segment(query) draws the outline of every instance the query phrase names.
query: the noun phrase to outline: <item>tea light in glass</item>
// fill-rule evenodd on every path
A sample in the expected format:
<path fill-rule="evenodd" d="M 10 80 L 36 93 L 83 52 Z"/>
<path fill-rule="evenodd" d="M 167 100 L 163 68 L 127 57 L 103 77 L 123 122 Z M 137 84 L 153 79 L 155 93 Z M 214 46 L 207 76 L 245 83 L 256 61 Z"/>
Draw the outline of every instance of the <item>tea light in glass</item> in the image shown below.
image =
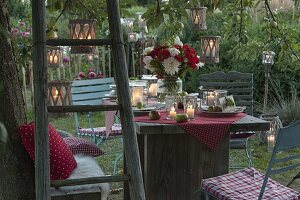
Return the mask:
<path fill-rule="evenodd" d="M 175 118 L 177 113 L 176 112 L 176 100 L 175 96 L 170 95 L 166 95 L 165 100 L 166 115 L 166 119 L 173 119 Z"/>
<path fill-rule="evenodd" d="M 214 105 L 215 99 L 214 92 L 207 92 L 206 101 L 207 106 L 209 106 Z"/>
<path fill-rule="evenodd" d="M 143 100 L 143 87 L 132 87 L 132 106 L 137 106 L 137 105 L 140 101 L 142 104 Z"/>
<path fill-rule="evenodd" d="M 195 113 L 197 108 L 196 104 L 197 106 L 197 96 L 185 96 L 184 99 L 184 103 L 185 115 L 186 113 L 189 119 L 194 119 L 195 117 Z"/>

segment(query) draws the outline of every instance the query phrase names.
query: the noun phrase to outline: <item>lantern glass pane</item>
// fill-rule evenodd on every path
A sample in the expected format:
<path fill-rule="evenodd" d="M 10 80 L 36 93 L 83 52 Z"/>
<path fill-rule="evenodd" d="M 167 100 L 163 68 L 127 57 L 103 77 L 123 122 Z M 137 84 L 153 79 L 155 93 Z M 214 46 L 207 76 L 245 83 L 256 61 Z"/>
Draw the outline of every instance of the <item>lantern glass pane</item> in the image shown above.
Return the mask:
<path fill-rule="evenodd" d="M 201 7 L 197 8 L 192 8 L 190 11 L 190 16 L 192 28 L 195 30 L 205 30 L 207 29 L 206 20 L 206 12 L 207 8 L 205 7 Z"/>
<path fill-rule="evenodd" d="M 219 62 L 219 52 L 220 36 L 202 36 L 201 39 L 201 58 L 202 62 L 217 63 Z"/>

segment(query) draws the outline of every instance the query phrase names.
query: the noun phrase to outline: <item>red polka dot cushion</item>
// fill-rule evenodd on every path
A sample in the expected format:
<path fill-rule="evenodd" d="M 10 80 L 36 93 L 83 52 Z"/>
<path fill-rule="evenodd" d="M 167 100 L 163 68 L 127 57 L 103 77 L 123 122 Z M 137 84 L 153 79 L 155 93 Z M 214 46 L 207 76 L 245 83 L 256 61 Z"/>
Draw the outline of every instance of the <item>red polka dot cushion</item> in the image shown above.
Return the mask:
<path fill-rule="evenodd" d="M 51 180 L 56 180 L 69 178 L 68 177 L 77 166 L 77 164 L 72 153 L 67 145 L 59 134 L 50 123 L 48 126 L 49 133 L 50 151 L 50 176 Z M 35 126 L 34 122 L 30 122 L 32 123 L 22 125 L 17 129 L 22 139 L 22 143 L 26 150 L 32 160 L 35 160 L 34 141 L 34 126 Z"/>
<path fill-rule="evenodd" d="M 104 152 L 98 148 L 95 144 L 91 142 L 86 139 L 75 137 L 65 137 L 67 138 L 63 138 L 66 143 L 69 147 L 72 153 L 75 154 L 81 153 L 90 155 L 94 157 L 98 156 L 103 155 Z"/>

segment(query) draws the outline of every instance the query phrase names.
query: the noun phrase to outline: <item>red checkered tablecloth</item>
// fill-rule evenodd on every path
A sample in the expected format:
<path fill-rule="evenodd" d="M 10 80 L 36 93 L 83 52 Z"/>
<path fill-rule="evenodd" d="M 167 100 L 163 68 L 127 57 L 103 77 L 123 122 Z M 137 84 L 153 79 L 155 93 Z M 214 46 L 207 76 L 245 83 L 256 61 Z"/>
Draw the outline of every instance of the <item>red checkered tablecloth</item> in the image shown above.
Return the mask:
<path fill-rule="evenodd" d="M 245 113 L 238 113 L 233 115 L 225 116 L 217 116 L 215 115 L 211 116 L 204 114 L 200 112 L 196 114 L 196 118 L 187 122 L 183 123 L 178 123 L 174 120 L 166 120 L 166 112 L 161 112 L 161 120 L 150 120 L 148 115 L 134 117 L 134 121 L 137 122 L 153 123 L 164 124 L 175 124 L 180 127 L 184 129 L 186 133 L 190 135 L 200 142 L 207 145 L 211 149 L 216 149 L 220 143 L 226 133 L 228 133 L 229 128 L 232 123 L 240 119 L 246 115 Z"/>

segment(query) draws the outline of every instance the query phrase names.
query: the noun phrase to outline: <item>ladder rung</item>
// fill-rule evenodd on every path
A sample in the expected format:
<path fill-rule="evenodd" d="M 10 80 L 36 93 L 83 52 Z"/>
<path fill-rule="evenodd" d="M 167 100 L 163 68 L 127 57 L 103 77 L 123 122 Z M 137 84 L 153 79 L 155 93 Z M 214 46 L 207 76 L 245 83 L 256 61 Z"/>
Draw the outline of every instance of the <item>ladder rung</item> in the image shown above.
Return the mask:
<path fill-rule="evenodd" d="M 111 39 L 48 39 L 46 43 L 51 46 L 76 46 L 87 45 L 96 46 L 107 45 L 111 45 L 112 43 Z"/>
<path fill-rule="evenodd" d="M 51 187 L 60 187 L 67 186 L 82 185 L 89 184 L 102 183 L 115 182 L 119 182 L 126 181 L 130 180 L 130 176 L 126 174 L 125 175 L 109 176 L 97 177 L 93 177 L 77 179 L 68 179 L 51 181 Z"/>
<path fill-rule="evenodd" d="M 86 112 L 103 111 L 107 111 L 120 110 L 120 106 L 118 105 L 71 105 L 67 106 L 47 106 L 48 112 L 53 113 L 58 113 L 75 112 Z"/>

